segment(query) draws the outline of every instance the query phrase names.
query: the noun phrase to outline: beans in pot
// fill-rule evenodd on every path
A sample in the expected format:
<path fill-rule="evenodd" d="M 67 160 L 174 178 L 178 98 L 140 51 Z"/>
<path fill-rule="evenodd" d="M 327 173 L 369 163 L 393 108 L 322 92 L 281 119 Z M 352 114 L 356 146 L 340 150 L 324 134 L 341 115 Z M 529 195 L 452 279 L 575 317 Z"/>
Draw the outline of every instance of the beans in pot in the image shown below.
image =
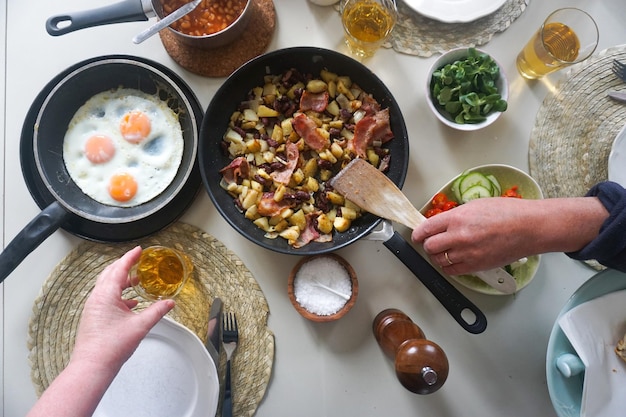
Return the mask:
<path fill-rule="evenodd" d="M 235 21 L 242 13 L 246 5 L 249 0 L 203 0 L 195 10 L 170 25 L 171 28 L 186 35 L 195 36 L 203 36 L 213 34 L 223 30 Z M 162 0 L 164 14 L 168 15 L 187 3 L 189 0 Z"/>

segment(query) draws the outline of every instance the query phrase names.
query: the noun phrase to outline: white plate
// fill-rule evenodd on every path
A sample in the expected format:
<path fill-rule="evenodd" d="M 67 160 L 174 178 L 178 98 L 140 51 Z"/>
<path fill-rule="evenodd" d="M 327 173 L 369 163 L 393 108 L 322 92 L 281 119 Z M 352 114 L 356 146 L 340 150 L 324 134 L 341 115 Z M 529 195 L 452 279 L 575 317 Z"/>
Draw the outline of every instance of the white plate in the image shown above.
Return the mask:
<path fill-rule="evenodd" d="M 469 22 L 488 15 L 499 9 L 507 0 L 403 0 L 407 5 L 418 13 L 429 18 L 449 23 L 464 22 Z"/>
<path fill-rule="evenodd" d="M 218 403 L 219 385 L 216 367 L 200 339 L 187 328 L 166 317 L 165 316 L 149 333 L 122 368 L 103 397 L 93 417 L 118 417 L 122 416 L 145 417 L 198 417 L 215 416 Z"/>
<path fill-rule="evenodd" d="M 618 134 L 614 140 L 608 160 L 608 179 L 618 183 L 624 187 L 626 187 L 626 124 Z"/>

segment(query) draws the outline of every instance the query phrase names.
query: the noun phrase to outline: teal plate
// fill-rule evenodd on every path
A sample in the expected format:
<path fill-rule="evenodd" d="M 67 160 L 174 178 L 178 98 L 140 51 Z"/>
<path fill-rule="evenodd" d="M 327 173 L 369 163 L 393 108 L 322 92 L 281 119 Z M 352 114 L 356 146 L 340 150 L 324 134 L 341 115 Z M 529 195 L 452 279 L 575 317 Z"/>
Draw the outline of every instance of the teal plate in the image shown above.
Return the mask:
<path fill-rule="evenodd" d="M 570 298 L 560 312 L 555 322 L 549 338 L 546 361 L 546 371 L 549 394 L 554 408 L 559 417 L 580 417 L 584 373 L 567 378 L 560 373 L 555 364 L 557 358 L 566 353 L 576 354 L 575 350 L 561 329 L 558 323 L 559 318 L 573 308 L 585 302 L 610 293 L 626 289 L 626 274 L 615 270 L 605 270 L 595 275 L 578 288 Z"/>

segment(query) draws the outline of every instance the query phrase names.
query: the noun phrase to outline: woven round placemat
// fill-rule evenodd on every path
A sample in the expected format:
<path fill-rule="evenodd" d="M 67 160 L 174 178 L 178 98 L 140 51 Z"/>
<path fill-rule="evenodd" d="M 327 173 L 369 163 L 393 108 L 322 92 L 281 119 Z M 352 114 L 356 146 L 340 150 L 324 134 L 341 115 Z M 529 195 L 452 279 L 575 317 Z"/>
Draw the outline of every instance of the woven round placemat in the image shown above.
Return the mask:
<path fill-rule="evenodd" d="M 564 77 L 545 98 L 538 111 L 529 144 L 529 161 L 530 173 L 540 185 L 546 197 L 570 197 L 583 196 L 596 183 L 607 180 L 608 176 L 608 158 L 614 139 L 626 122 L 626 105 L 614 101 L 606 96 L 609 91 L 626 91 L 626 84 L 611 72 L 612 59 L 626 60 L 626 44 L 607 49 L 583 62 L 572 67 L 566 72 Z"/>
<path fill-rule="evenodd" d="M 445 23 L 421 15 L 405 4 L 402 0 L 397 0 L 399 18 L 390 38 L 384 46 L 406 54 L 424 57 L 429 57 L 437 53 L 442 53 L 460 47 L 480 46 L 489 42 L 495 34 L 506 30 L 525 10 L 530 0 L 508 0 L 494 13 L 470 22 L 458 23 Z M 342 2 L 334 7 L 340 11 Z"/>
<path fill-rule="evenodd" d="M 233 358 L 233 389 L 235 393 L 234 416 L 252 416 L 263 398 L 271 376 L 274 354 L 274 334 L 266 327 L 270 308 L 256 280 L 238 257 L 212 236 L 190 225 L 179 222 L 156 234 L 136 242 L 120 244 L 106 244 L 91 242 L 83 242 L 60 262 L 45 281 L 33 307 L 33 311 L 29 325 L 29 360 L 31 364 L 31 377 L 39 396 L 67 364 L 75 341 L 75 336 L 83 306 L 95 283 L 96 277 L 105 267 L 137 244 L 145 246 L 159 244 L 178 248 L 188 254 L 194 263 L 194 275 L 176 299 L 176 307 L 167 315 L 195 332 L 202 341 L 206 341 L 209 308 L 214 297 L 220 297 L 224 303 L 224 311 L 236 312 L 240 334 L 240 342 Z M 148 304 L 138 298 L 133 289 L 127 289 L 122 296 L 141 300 L 136 309 L 144 309 Z M 219 366 L 224 369 L 225 359 L 223 349 Z"/>
<path fill-rule="evenodd" d="M 273 0 L 252 0 L 253 11 L 248 24 L 249 29 L 244 31 L 240 38 L 227 45 L 213 49 L 205 50 L 193 47 L 179 42 L 173 33 L 167 30 L 163 30 L 159 32 L 161 40 L 168 54 L 182 67 L 198 75 L 209 77 L 225 77 L 229 75 L 249 60 L 258 56 L 265 52 L 275 31 L 276 17 Z"/>

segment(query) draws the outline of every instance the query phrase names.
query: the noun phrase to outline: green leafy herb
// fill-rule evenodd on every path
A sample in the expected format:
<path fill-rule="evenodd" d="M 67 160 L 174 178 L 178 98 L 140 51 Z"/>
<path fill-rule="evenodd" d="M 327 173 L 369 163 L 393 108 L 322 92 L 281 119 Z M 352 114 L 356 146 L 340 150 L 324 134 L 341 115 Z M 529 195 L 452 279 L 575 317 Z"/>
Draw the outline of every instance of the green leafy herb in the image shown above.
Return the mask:
<path fill-rule="evenodd" d="M 500 75 L 500 70 L 497 64 L 489 55 L 479 52 L 474 48 L 469 48 L 467 58 L 450 63 L 434 71 L 431 81 L 431 92 L 437 106 L 449 113 L 456 123 L 462 124 L 469 123 L 479 123 L 485 120 L 487 116 L 493 112 L 504 112 L 507 108 L 507 102 L 501 96 L 497 89 L 496 82 Z"/>

